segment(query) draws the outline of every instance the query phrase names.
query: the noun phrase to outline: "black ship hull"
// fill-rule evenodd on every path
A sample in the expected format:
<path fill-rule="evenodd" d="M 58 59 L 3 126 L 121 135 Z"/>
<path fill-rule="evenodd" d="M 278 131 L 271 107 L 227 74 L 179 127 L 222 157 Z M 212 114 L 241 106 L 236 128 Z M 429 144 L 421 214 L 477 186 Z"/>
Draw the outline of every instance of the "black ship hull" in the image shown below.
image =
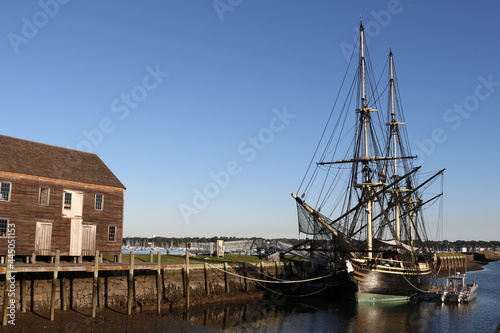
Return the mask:
<path fill-rule="evenodd" d="M 348 262 L 349 277 L 355 284 L 357 288 L 357 300 L 361 302 L 364 301 L 384 301 L 401 300 L 406 299 L 414 295 L 430 290 L 434 281 L 434 276 L 430 267 L 426 264 L 420 264 L 414 265 L 410 268 L 405 268 L 404 262 L 392 262 L 393 265 L 383 264 L 369 263 L 365 260 L 354 259 Z"/>

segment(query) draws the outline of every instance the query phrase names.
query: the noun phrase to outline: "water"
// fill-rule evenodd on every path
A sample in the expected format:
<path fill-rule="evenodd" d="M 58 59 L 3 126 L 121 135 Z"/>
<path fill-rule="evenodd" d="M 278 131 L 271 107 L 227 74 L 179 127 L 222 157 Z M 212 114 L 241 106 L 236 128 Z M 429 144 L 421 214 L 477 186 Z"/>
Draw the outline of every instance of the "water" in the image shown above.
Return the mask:
<path fill-rule="evenodd" d="M 366 332 L 374 333 L 381 332 L 471 332 L 478 333 L 495 331 L 500 321 L 500 261 L 485 265 L 485 270 L 467 273 L 469 282 L 475 279 L 479 286 L 477 300 L 467 304 L 439 304 L 435 302 L 384 304 L 356 304 L 344 301 L 324 302 L 308 299 L 276 296 L 268 300 L 222 305 L 208 309 L 192 309 L 189 314 L 184 313 L 184 319 L 225 332 L 235 333 L 244 332 L 286 333 L 297 332 Z"/>

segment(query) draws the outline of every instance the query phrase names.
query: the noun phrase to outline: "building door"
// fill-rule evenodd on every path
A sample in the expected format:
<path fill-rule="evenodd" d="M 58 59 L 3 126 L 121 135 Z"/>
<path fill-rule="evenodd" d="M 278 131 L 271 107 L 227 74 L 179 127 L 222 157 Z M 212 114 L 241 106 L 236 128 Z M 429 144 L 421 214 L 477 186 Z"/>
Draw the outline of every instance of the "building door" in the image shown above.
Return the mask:
<path fill-rule="evenodd" d="M 82 254 L 82 219 L 80 218 L 72 218 L 71 220 L 70 235 L 70 244 L 69 255 L 72 256 L 81 256 Z"/>
<path fill-rule="evenodd" d="M 96 225 L 84 224 L 82 227 L 82 255 L 85 256 L 91 256 L 95 255 L 96 245 Z"/>
<path fill-rule="evenodd" d="M 36 222 L 35 243 L 35 255 L 51 255 L 51 248 L 52 226 L 52 222 Z"/>
<path fill-rule="evenodd" d="M 63 203 L 62 216 L 67 218 L 71 218 L 82 217 L 83 207 L 83 192 L 79 191 L 71 190 L 64 190 L 63 195 Z"/>
<path fill-rule="evenodd" d="M 69 256 L 82 256 L 82 223 L 83 201 L 83 192 L 81 191 L 69 190 L 65 189 L 63 193 L 63 201 L 62 216 L 71 219 L 70 233 Z"/>

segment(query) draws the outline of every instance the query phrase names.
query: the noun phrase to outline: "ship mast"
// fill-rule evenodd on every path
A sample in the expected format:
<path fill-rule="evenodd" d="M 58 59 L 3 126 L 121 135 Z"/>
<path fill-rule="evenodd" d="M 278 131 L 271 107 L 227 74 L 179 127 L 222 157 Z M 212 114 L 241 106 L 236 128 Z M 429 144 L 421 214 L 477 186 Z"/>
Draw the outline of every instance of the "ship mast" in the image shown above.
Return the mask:
<path fill-rule="evenodd" d="M 356 186 L 362 188 L 364 198 L 366 199 L 365 215 L 367 224 L 366 231 L 367 249 L 367 258 L 372 259 L 373 241 L 373 225 L 372 221 L 373 209 L 373 205 L 372 186 L 378 186 L 379 184 L 372 183 L 371 175 L 372 171 L 369 165 L 368 156 L 369 158 L 369 134 L 371 122 L 370 112 L 377 111 L 368 107 L 368 104 L 366 92 L 366 70 L 365 51 L 364 28 L 362 24 L 360 24 L 360 69 L 361 91 L 361 108 L 355 111 L 359 113 L 360 125 L 362 126 L 363 138 L 363 149 L 362 153 L 364 158 L 362 171 L 363 177 L 363 182 L 356 184 Z"/>
<path fill-rule="evenodd" d="M 395 101 L 395 94 L 394 73 L 393 54 L 390 50 L 389 59 L 389 72 L 390 76 L 389 80 L 390 88 L 390 100 L 391 118 L 391 122 L 387 124 L 390 128 L 390 132 L 392 137 L 393 150 L 392 154 L 395 159 L 393 161 L 393 176 L 397 177 L 398 172 L 397 167 L 397 160 L 398 152 L 397 148 L 398 144 L 398 130 L 397 126 L 405 123 L 396 122 Z M 401 235 L 400 217 L 399 204 L 399 193 L 398 189 L 394 189 L 393 194 L 395 198 L 395 205 L 394 209 L 395 219 L 395 238 L 400 241 Z"/>

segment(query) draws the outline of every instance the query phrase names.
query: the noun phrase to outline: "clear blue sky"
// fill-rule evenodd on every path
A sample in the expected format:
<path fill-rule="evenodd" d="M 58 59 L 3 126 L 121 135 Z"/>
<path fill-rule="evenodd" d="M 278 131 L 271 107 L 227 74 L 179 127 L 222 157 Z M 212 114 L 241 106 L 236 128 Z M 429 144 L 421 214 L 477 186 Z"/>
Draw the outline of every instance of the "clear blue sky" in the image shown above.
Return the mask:
<path fill-rule="evenodd" d="M 346 66 L 345 47 L 353 44 L 360 15 L 368 32 L 370 54 L 375 67 L 384 65 L 389 48 L 394 50 L 409 134 L 428 171 L 445 168 L 444 239 L 500 240 L 497 167 L 499 163 L 500 48 L 498 16 L 500 5 L 497 1 L 334 1 L 208 0 L 146 1 L 48 0 L 32 1 L 0 0 L 0 90 L 1 134 L 96 153 L 127 187 L 124 236 L 234 236 L 297 237 L 296 209 L 290 193 L 297 190 L 334 100 Z M 437 128 L 442 135 L 432 137 Z"/>

